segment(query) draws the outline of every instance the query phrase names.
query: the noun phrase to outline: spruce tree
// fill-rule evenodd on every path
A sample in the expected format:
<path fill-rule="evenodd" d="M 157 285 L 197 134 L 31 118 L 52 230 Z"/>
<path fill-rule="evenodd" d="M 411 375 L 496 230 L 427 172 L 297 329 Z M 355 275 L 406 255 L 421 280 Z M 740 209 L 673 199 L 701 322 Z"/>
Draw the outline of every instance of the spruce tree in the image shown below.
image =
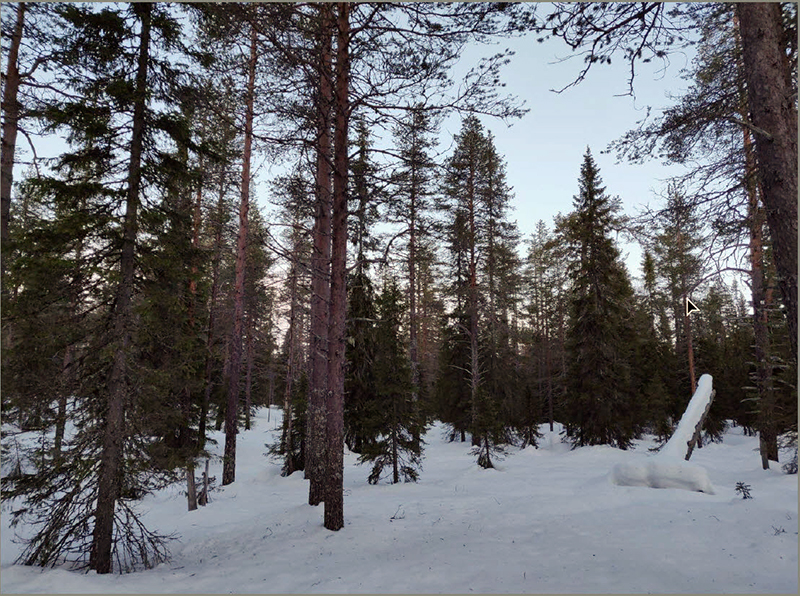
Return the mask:
<path fill-rule="evenodd" d="M 65 5 L 54 5 L 64 25 L 51 85 L 71 91 L 58 96 L 39 113 L 46 130 L 64 132 L 71 148 L 59 158 L 54 175 L 39 177 L 35 184 L 59 206 L 49 217 L 61 246 L 50 253 L 68 256 L 68 270 L 80 265 L 82 274 L 73 278 L 76 301 L 64 294 L 81 323 L 67 328 L 77 332 L 63 353 L 76 396 L 73 418 L 77 431 L 71 438 L 58 431 L 59 454 L 55 465 L 44 465 L 32 476 L 4 485 L 6 495 L 27 497 L 30 507 L 16 511 L 15 520 L 31 522 L 38 530 L 27 543 L 20 560 L 28 564 L 51 565 L 67 560 L 103 573 L 157 564 L 166 557 L 164 538 L 141 525 L 134 502 L 172 476 L 158 452 L 160 437 L 176 429 L 167 429 L 169 409 L 181 410 L 164 385 L 152 384 L 156 371 L 147 355 L 138 323 L 147 312 L 147 276 L 152 274 L 144 240 L 163 235 L 165 251 L 178 246 L 168 238 L 173 225 L 162 227 L 165 202 L 158 200 L 171 193 L 166 181 L 187 165 L 171 151 L 193 150 L 177 101 L 189 90 L 183 71 L 164 60 L 164 47 L 180 53 L 180 26 L 168 8 L 135 3 L 130 8 Z M 179 344 L 186 336 L 180 334 L 168 349 L 184 350 Z"/>
<path fill-rule="evenodd" d="M 637 296 L 634 322 L 636 330 L 633 348 L 634 378 L 634 386 L 638 388 L 641 399 L 638 415 L 643 422 L 660 443 L 666 442 L 672 434 L 671 413 L 670 404 L 674 398 L 670 395 L 668 380 L 673 374 L 670 334 L 662 296 L 656 285 L 655 261 L 651 252 L 645 250 L 642 263 L 644 293 Z"/>
<path fill-rule="evenodd" d="M 433 405 L 436 416 L 451 428 L 448 437 L 451 442 L 459 439 L 464 442 L 471 423 L 470 409 L 471 399 L 471 388 L 468 371 L 464 366 L 469 362 L 470 346 L 468 331 L 468 319 L 464 313 L 457 311 L 445 319 L 442 324 L 443 337 L 438 356 L 438 372 L 433 395 Z"/>
<path fill-rule="evenodd" d="M 412 374 L 412 400 L 418 408 L 422 390 L 419 342 L 419 309 L 418 304 L 419 268 L 424 244 L 429 241 L 432 233 L 431 217 L 434 169 L 436 165 L 430 154 L 434 144 L 433 136 L 438 132 L 437 122 L 434 116 L 424 110 L 422 104 L 413 108 L 406 119 L 398 124 L 394 130 L 395 141 L 399 151 L 400 163 L 394 174 L 396 194 L 390 206 L 390 218 L 399 220 L 407 229 L 406 257 L 409 316 L 409 356 Z"/>
<path fill-rule="evenodd" d="M 608 444 L 624 449 L 628 448 L 637 431 L 637 426 L 632 414 L 637 397 L 632 381 L 630 346 L 633 333 L 631 321 L 633 294 L 629 278 L 611 235 L 617 220 L 618 203 L 607 195 L 591 152 L 587 147 L 581 168 L 578 194 L 574 198 L 575 209 L 567 220 L 566 235 L 571 251 L 570 276 L 572 283 L 570 295 L 570 320 L 566 338 L 569 363 L 565 412 L 567 437 L 574 446 Z"/>
<path fill-rule="evenodd" d="M 402 477 L 404 481 L 416 481 L 419 475 L 422 449 L 420 441 L 414 438 L 420 436 L 422 424 L 418 409 L 412 398 L 411 370 L 405 347 L 405 341 L 400 332 L 405 307 L 400 289 L 395 280 L 389 277 L 385 282 L 376 304 L 379 318 L 375 327 L 376 349 L 374 361 L 375 393 L 371 415 L 365 418 L 374 438 L 371 442 L 365 444 L 359 461 L 372 463 L 368 482 L 375 485 L 383 475 L 383 470 L 388 467 L 391 471 L 391 483 L 398 483 Z"/>
<path fill-rule="evenodd" d="M 345 381 L 344 420 L 344 442 L 351 451 L 359 454 L 377 438 L 377 432 L 370 422 L 377 414 L 375 369 L 378 346 L 376 334 L 377 310 L 372 282 L 365 268 L 360 268 L 348 279 L 347 353 L 347 371 Z"/>

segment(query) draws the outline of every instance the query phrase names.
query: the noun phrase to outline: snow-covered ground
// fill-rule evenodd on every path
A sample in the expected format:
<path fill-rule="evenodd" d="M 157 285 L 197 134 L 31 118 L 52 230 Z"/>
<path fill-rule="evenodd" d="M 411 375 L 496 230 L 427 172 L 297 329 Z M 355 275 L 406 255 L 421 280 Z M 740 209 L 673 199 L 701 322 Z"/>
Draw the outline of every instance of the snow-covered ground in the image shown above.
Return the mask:
<path fill-rule="evenodd" d="M 172 543 L 172 560 L 154 569 L 120 576 L 11 565 L 21 549 L 14 541 L 6 505 L 1 516 L 0 587 L 3 593 L 364 593 L 632 593 L 798 593 L 798 477 L 761 469 L 756 440 L 732 428 L 722 444 L 712 444 L 694 452 L 691 460 L 707 469 L 716 494 L 615 485 L 608 478 L 615 464 L 646 459 L 651 441 L 639 441 L 635 450 L 626 452 L 608 447 L 570 449 L 547 431 L 539 449 L 515 450 L 492 471 L 478 468 L 467 444 L 445 442 L 441 425 L 428 430 L 423 472 L 418 484 L 368 486 L 369 466 L 356 466 L 356 455 L 345 454 L 345 528 L 335 533 L 322 528 L 322 507 L 307 506 L 307 483 L 300 472 L 282 479 L 278 465 L 266 459 L 264 444 L 273 439 L 281 411 L 259 410 L 253 430 L 239 434 L 237 482 L 213 493 L 210 505 L 189 513 L 179 486 L 145 499 L 146 524 L 162 533 L 178 532 L 181 540 Z M 737 481 L 751 485 L 752 499 L 744 500 L 733 490 Z M 212 475 L 221 476 L 221 463 L 212 461 Z"/>

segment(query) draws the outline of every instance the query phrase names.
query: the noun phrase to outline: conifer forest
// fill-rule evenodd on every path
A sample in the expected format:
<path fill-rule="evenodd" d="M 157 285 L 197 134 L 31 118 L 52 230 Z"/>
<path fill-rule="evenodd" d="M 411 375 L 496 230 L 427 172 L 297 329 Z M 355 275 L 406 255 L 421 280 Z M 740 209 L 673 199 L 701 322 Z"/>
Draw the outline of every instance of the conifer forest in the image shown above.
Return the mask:
<path fill-rule="evenodd" d="M 446 525 L 522 543 L 515 527 L 557 524 L 578 493 L 595 515 L 566 544 L 588 544 L 605 502 L 641 498 L 606 529 L 644 524 L 656 509 L 705 507 L 703 535 L 717 535 L 733 505 L 739 508 L 729 536 L 769 530 L 753 564 L 769 571 L 721 591 L 795 591 L 797 558 L 797 5 L 793 3 L 153 3 L 3 2 L 2 9 L 2 522 L 5 591 L 80 591 L 106 574 L 168 574 L 174 584 L 92 584 L 91 591 L 375 591 L 384 592 L 713 591 L 714 563 L 685 584 L 662 584 L 632 567 L 630 583 L 605 583 L 599 567 L 556 574 L 558 545 L 548 552 L 548 568 L 511 570 L 513 557 L 483 543 L 470 557 L 495 549 L 497 578 L 456 583 L 429 547 L 447 543 Z M 584 81 L 624 64 L 623 85 L 634 98 L 642 68 L 690 54 L 668 104 L 599 146 L 584 142 L 561 184 L 571 196 L 549 220 L 521 221 L 518 206 L 552 200 L 535 188 L 515 187 L 497 132 L 526 119 L 546 119 L 533 99 L 506 92 L 508 77 L 535 76 L 512 68 L 510 41 L 532 38 L 566 57 L 567 87 L 555 91 L 591 103 Z M 649 460 L 672 436 L 704 374 L 713 377 L 713 390 L 684 459 L 707 470 L 715 494 L 616 485 L 604 476 L 615 462 Z M 244 543 L 255 526 L 273 551 L 263 551 L 266 584 L 195 584 L 175 570 L 210 564 L 218 545 Z M 362 559 L 394 580 L 341 579 L 353 563 L 324 566 L 323 553 L 344 557 L 348 542 L 410 528 L 413 519 L 427 520 L 423 533 L 398 537 L 392 559 Z M 675 174 L 650 181 L 653 192 L 623 205 L 602 154 L 625 164 L 662 164 Z M 318 583 L 280 583 L 276 578 L 290 541 Z M 211 520 L 240 528 L 210 542 Z M 388 570 L 420 549 L 426 562 Z M 544 146 L 559 139 L 543 134 L 526 141 Z M 461 501 L 480 489 L 486 502 Z"/>

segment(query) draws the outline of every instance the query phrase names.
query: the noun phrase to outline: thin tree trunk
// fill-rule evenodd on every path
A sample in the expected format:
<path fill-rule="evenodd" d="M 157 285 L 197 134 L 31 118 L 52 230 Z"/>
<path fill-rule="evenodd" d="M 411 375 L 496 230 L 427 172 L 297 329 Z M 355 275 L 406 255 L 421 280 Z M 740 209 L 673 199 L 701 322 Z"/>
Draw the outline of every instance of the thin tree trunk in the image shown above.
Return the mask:
<path fill-rule="evenodd" d="M 219 290 L 219 272 L 222 250 L 222 216 L 224 208 L 224 201 L 225 187 L 221 178 L 219 189 L 217 208 L 217 219 L 215 223 L 215 254 L 212 266 L 212 283 L 210 293 L 209 316 L 207 329 L 205 369 L 204 373 L 205 385 L 199 423 L 199 449 L 205 449 L 208 412 L 213 384 L 212 376 L 213 368 L 213 352 L 216 317 L 215 315 L 217 306 Z"/>
<path fill-rule="evenodd" d="M 317 116 L 316 212 L 313 232 L 311 318 L 309 394 L 307 412 L 305 477 L 309 479 L 309 505 L 316 506 L 324 500 L 326 428 L 326 405 L 328 354 L 328 316 L 330 305 L 331 208 L 331 110 L 333 97 L 332 76 L 332 53 L 333 17 L 331 4 L 319 4 L 318 8 L 320 17 L 319 82 Z"/>
<path fill-rule="evenodd" d="M 179 405 L 181 412 L 181 417 L 178 438 L 178 445 L 186 457 L 185 476 L 187 483 L 187 506 L 189 512 L 197 509 L 196 492 L 194 481 L 194 455 L 186 452 L 194 448 L 190 433 L 190 428 L 192 393 L 187 379 L 185 386 L 179 392 Z M 191 189 L 187 187 L 178 190 L 178 202 L 177 209 L 182 213 L 193 212 L 192 237 L 192 247 L 196 249 L 199 245 L 198 229 L 199 225 L 197 207 L 192 208 Z M 193 335 L 195 328 L 196 277 L 198 268 L 193 262 L 187 282 L 188 298 L 187 318 L 189 330 Z M 180 163 L 187 169 L 189 160 L 188 147 L 185 143 L 179 143 L 177 155 Z M 197 202 L 199 202 L 201 193 L 200 187 L 198 185 Z M 185 114 L 191 120 L 193 110 Z"/>
<path fill-rule="evenodd" d="M 115 505 L 119 496 L 122 473 L 121 467 L 125 432 L 124 423 L 125 403 L 128 397 L 127 386 L 128 351 L 131 340 L 132 299 L 135 269 L 135 246 L 138 229 L 137 219 L 141 178 L 141 165 L 143 144 L 152 3 L 133 4 L 133 9 L 141 20 L 141 25 L 134 105 L 126 206 L 120 264 L 120 281 L 117 287 L 117 296 L 113 317 L 114 332 L 116 343 L 108 385 L 108 405 L 98 479 L 98 490 L 89 566 L 99 574 L 111 573 L 112 568 L 112 549 Z"/>
<path fill-rule="evenodd" d="M 688 308 L 684 304 L 684 313 L 683 317 L 684 325 L 684 329 L 686 336 L 686 342 L 689 374 L 691 389 L 691 395 L 693 396 L 696 390 L 696 378 L 694 360 L 692 335 L 690 315 L 688 313 Z M 699 428 L 696 439 L 696 444 L 698 449 L 703 447 L 702 435 Z M 686 290 L 685 278 L 682 284 L 684 291 Z M 688 293 L 684 293 L 684 300 L 688 300 Z"/>
<path fill-rule="evenodd" d="M 185 468 L 186 481 L 187 485 L 187 491 L 188 511 L 192 511 L 198 508 L 196 488 L 194 474 L 194 465 L 191 461 Z"/>
<path fill-rule="evenodd" d="M 797 190 L 797 123 L 796 96 L 792 93 L 791 75 L 786 52 L 780 3 L 742 3 L 736 5 L 741 34 L 743 64 L 748 96 L 748 104 L 753 124 L 770 135 L 756 134 L 755 142 L 759 176 L 767 221 L 774 250 L 774 257 L 788 322 L 792 358 L 796 361 L 798 324 L 797 317 L 798 267 Z"/>
<path fill-rule="evenodd" d="M 20 74 L 18 68 L 18 56 L 23 34 L 24 18 L 27 5 L 24 1 L 16 4 L 16 21 L 9 45 L 7 59 L 7 70 L 5 76 L 3 96 L 2 155 L 0 159 L 0 241 L 2 245 L 2 271 L 5 275 L 5 255 L 7 244 L 9 240 L 9 224 L 14 161 L 20 106 L 17 99 L 20 82 Z"/>
<path fill-rule="evenodd" d="M 254 353 L 253 346 L 253 323 L 250 317 L 248 320 L 247 345 L 247 362 L 246 369 L 245 392 L 245 430 L 251 430 L 251 419 L 250 412 L 252 404 L 251 398 L 252 396 L 252 377 Z"/>
<path fill-rule="evenodd" d="M 287 344 L 287 368 L 283 407 L 284 417 L 283 443 L 285 450 L 285 457 L 283 471 L 284 475 L 289 476 L 294 472 L 293 443 L 292 432 L 293 428 L 292 403 L 292 395 L 295 372 L 295 362 L 297 315 L 297 307 L 298 297 L 297 293 L 299 260 L 298 231 L 295 227 L 291 269 L 289 281 L 290 287 L 290 311 Z"/>
<path fill-rule="evenodd" d="M 192 248 L 198 250 L 200 246 L 201 211 L 202 201 L 202 182 L 198 182 L 193 213 Z M 186 468 L 187 494 L 187 506 L 189 511 L 196 510 L 198 506 L 197 501 L 197 492 L 195 482 L 195 464 L 193 456 L 187 463 Z M 190 299 L 188 316 L 190 328 L 194 331 L 197 287 L 196 277 L 198 272 L 197 266 L 193 264 L 189 284 Z M 188 431 L 189 413 L 187 408 L 185 415 L 186 430 Z M 202 155 L 198 164 L 198 168 L 202 173 L 203 169 Z M 187 388 L 187 407 L 190 399 Z M 204 444 L 199 446 L 204 449 Z"/>
<path fill-rule="evenodd" d="M 416 307 L 416 248 L 417 236 L 416 232 L 417 190 L 417 182 L 416 163 L 412 163 L 409 214 L 409 257 L 408 264 L 409 286 L 409 356 L 411 368 L 411 393 L 412 407 L 418 410 L 420 376 L 417 331 L 418 325 Z M 415 426 L 412 439 L 415 451 L 419 451 L 420 439 L 420 433 L 419 428 Z"/>
<path fill-rule="evenodd" d="M 202 491 L 198 498 L 198 503 L 201 507 L 207 505 L 208 501 L 209 475 L 209 460 L 207 457 L 205 464 L 205 468 L 203 474 L 203 486 Z"/>
<path fill-rule="evenodd" d="M 331 299 L 328 338 L 329 342 L 328 393 L 327 397 L 326 428 L 327 441 L 325 482 L 324 527 L 335 532 L 344 526 L 343 507 L 343 421 L 346 315 L 347 302 L 346 285 L 347 217 L 348 212 L 347 197 L 348 164 L 349 76 L 350 64 L 349 59 L 350 3 L 338 3 L 336 26 L 337 37 L 335 75 L 334 163 L 333 180 L 331 275 L 330 295 Z"/>
<path fill-rule="evenodd" d="M 66 388 L 70 386 L 70 383 L 64 381 L 58 400 L 53 450 L 56 465 L 60 465 L 62 458 L 61 450 L 65 431 L 67 416 L 67 393 Z M 70 376 L 70 370 L 72 363 L 72 346 L 67 346 L 64 357 L 62 367 L 62 378 Z"/>
<path fill-rule="evenodd" d="M 247 103 L 246 107 L 243 156 L 237 249 L 234 308 L 234 320 L 233 331 L 230 343 L 230 358 L 228 378 L 228 394 L 225 424 L 225 442 L 223 466 L 222 485 L 228 485 L 235 481 L 237 422 L 239 398 L 239 384 L 241 363 L 244 307 L 244 290 L 250 186 L 250 167 L 253 132 L 254 103 L 257 41 L 256 29 L 251 26 L 250 35 L 250 54 L 248 70 Z"/>
<path fill-rule="evenodd" d="M 688 360 L 688 364 L 691 388 L 691 394 L 694 395 L 696 388 L 696 378 L 694 362 L 693 347 L 691 325 L 690 317 L 688 314 L 684 314 L 684 326 L 686 337 L 686 341 Z"/>
<path fill-rule="evenodd" d="M 392 424 L 391 437 L 393 480 L 396 485 L 399 481 L 399 465 L 398 442 L 398 423 L 399 423 L 397 411 L 397 405 L 396 400 L 393 400 L 392 407 Z"/>
<path fill-rule="evenodd" d="M 550 339 L 550 320 L 548 316 L 546 320 L 546 345 L 545 360 L 547 384 L 548 406 L 548 410 L 549 426 L 550 432 L 554 432 L 554 420 L 553 397 L 552 368 L 552 352 L 551 347 L 552 343 Z"/>
<path fill-rule="evenodd" d="M 471 388 L 471 418 L 472 446 L 480 446 L 480 435 L 478 431 L 478 418 L 479 414 L 478 399 L 478 391 L 480 378 L 478 344 L 478 303 L 476 243 L 475 206 L 475 164 L 473 163 L 470 168 L 467 191 L 467 196 L 469 216 L 469 306 L 470 326 L 469 330 L 471 362 L 470 370 Z"/>

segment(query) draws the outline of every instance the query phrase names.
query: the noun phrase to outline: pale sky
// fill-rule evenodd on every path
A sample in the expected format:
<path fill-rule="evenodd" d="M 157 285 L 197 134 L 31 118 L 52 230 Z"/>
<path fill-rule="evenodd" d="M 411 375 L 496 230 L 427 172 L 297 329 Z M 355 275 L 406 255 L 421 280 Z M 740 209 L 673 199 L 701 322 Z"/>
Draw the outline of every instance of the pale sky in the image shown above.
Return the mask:
<path fill-rule="evenodd" d="M 533 33 L 521 38 L 500 40 L 496 45 L 473 46 L 464 53 L 455 73 L 463 74 L 483 56 L 488 56 L 510 46 L 516 53 L 510 64 L 503 68 L 501 80 L 506 83 L 505 91 L 524 101 L 529 113 L 509 126 L 497 119 L 481 117 L 485 127 L 493 132 L 498 152 L 506 160 L 508 181 L 514 192 L 512 219 L 516 219 L 524 238 L 528 238 L 541 218 L 552 228 L 554 215 L 571 211 L 584 150 L 589 146 L 598 165 L 608 194 L 621 197 L 626 214 L 634 215 L 638 207 L 657 200 L 655 194 L 664 188 L 666 178 L 679 172 L 676 167 L 666 167 L 654 160 L 643 165 L 617 164 L 615 156 L 601 154 L 608 144 L 635 126 L 646 113 L 646 106 L 652 106 L 654 115 L 672 103 L 666 96 L 668 91 L 678 95 L 687 83 L 679 78 L 680 70 L 690 65 L 690 57 L 682 54 L 670 56 L 671 63 L 663 73 L 661 63 L 639 65 L 634 85 L 635 99 L 627 95 L 628 67 L 618 58 L 610 65 L 595 65 L 584 81 L 560 94 L 551 91 L 565 86 L 577 76 L 583 64 L 581 58 L 559 61 L 569 55 L 567 46 L 560 39 L 538 44 Z M 253 192 L 260 206 L 270 211 L 268 179 L 284 170 L 286 164 L 274 164 L 257 157 L 254 166 L 258 171 Z M 444 121 L 441 131 L 442 148 L 450 146 L 453 134 L 460 130 L 460 116 L 454 115 Z M 639 276 L 641 253 L 637 245 L 622 245 L 623 253 L 630 252 L 627 262 L 631 276 Z M 40 157 L 58 154 L 64 143 L 51 138 L 37 144 Z M 18 140 L 18 158 L 30 158 L 30 152 L 24 139 Z M 22 178 L 21 168 L 16 168 L 15 181 Z"/>
<path fill-rule="evenodd" d="M 493 132 L 498 151 L 506 160 L 508 182 L 513 188 L 515 210 L 513 214 L 524 237 L 528 238 L 540 218 L 552 229 L 554 215 L 571 211 L 573 196 L 577 193 L 580 168 L 586 147 L 591 149 L 608 194 L 621 197 L 625 214 L 634 215 L 643 204 L 658 202 L 657 194 L 666 186 L 665 179 L 680 172 L 681 168 L 664 166 L 657 159 L 639 166 L 617 162 L 616 156 L 600 154 L 610 143 L 632 128 L 646 115 L 646 106 L 652 106 L 651 118 L 673 103 L 666 93 L 679 95 L 689 83 L 679 78 L 681 69 L 691 66 L 691 57 L 683 54 L 670 56 L 670 63 L 664 72 L 660 63 L 638 65 L 634 85 L 635 99 L 624 94 L 628 91 L 629 67 L 620 60 L 612 60 L 612 65 L 594 65 L 583 82 L 559 94 L 550 89 L 559 89 L 572 82 L 584 65 L 581 58 L 558 62 L 569 53 L 566 44 L 559 40 L 537 43 L 534 34 L 526 37 L 503 41 L 497 45 L 478 47 L 462 56 L 462 64 L 473 63 L 481 56 L 490 55 L 505 47 L 511 47 L 516 53 L 502 75 L 506 91 L 524 100 L 529 113 L 508 127 L 498 119 L 481 117 L 484 126 Z M 641 250 L 636 245 L 622 245 L 623 253 L 630 252 L 627 262 L 631 276 L 640 277 Z M 448 137 L 460 130 L 460 117 L 454 116 L 445 121 L 441 132 Z"/>

